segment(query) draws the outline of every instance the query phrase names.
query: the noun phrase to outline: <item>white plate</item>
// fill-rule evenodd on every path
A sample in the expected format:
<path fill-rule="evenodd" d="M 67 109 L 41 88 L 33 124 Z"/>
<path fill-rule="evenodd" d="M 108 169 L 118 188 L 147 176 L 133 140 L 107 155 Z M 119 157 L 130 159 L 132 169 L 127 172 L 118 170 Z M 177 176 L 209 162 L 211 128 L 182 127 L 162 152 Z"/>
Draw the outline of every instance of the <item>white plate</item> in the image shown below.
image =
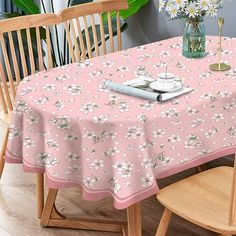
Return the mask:
<path fill-rule="evenodd" d="M 183 85 L 180 81 L 176 81 L 172 82 L 174 83 L 168 84 L 168 86 L 163 83 L 158 82 L 160 81 L 155 81 L 149 84 L 150 89 L 151 88 L 158 91 L 165 92 L 173 92 L 182 88 L 183 86 Z"/>

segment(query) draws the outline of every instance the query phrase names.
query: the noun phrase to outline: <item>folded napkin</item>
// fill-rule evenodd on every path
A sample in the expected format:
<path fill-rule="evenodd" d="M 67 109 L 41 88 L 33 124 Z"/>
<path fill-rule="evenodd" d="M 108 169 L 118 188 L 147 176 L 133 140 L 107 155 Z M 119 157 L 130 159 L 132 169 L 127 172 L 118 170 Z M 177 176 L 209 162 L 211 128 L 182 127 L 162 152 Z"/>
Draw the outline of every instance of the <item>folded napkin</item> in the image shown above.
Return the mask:
<path fill-rule="evenodd" d="M 104 88 L 128 95 L 135 96 L 150 100 L 157 101 L 165 101 L 170 99 L 181 95 L 189 92 L 193 90 L 191 87 L 184 87 L 181 89 L 173 92 L 163 93 L 153 92 L 147 91 L 129 86 L 122 84 L 116 83 L 112 81 L 105 81 L 104 86 Z"/>
<path fill-rule="evenodd" d="M 147 85 L 149 83 L 154 81 L 155 80 L 149 77 L 143 76 L 139 76 L 139 77 L 132 80 L 129 80 L 121 84 L 130 86 L 134 87 L 138 87 Z"/>

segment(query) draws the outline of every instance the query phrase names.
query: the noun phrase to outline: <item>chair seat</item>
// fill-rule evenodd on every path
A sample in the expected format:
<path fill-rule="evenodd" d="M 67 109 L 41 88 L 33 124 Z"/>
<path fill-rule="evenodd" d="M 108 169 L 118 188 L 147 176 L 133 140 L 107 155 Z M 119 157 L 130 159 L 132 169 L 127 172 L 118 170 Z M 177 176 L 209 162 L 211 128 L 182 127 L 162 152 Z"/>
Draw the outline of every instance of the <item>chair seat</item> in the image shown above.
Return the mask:
<path fill-rule="evenodd" d="M 177 215 L 191 222 L 209 230 L 224 234 L 232 234 L 236 233 L 236 226 L 228 226 L 231 187 L 233 172 L 233 168 L 231 167 L 224 166 L 208 170 L 195 175 L 168 186 L 164 188 L 157 194 L 157 198 L 164 206 Z"/>

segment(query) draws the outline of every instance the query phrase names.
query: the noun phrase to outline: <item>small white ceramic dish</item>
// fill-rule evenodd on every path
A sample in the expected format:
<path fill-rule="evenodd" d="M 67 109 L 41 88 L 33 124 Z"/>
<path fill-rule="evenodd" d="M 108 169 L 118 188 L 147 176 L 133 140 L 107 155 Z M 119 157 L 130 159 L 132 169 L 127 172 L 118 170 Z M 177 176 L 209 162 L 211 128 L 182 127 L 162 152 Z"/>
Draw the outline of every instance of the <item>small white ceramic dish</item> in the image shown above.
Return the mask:
<path fill-rule="evenodd" d="M 155 90 L 162 92 L 171 92 L 176 91 L 182 88 L 183 86 L 182 82 L 174 80 L 171 81 L 171 83 L 162 82 L 160 79 L 157 80 L 149 84 L 149 87 Z"/>

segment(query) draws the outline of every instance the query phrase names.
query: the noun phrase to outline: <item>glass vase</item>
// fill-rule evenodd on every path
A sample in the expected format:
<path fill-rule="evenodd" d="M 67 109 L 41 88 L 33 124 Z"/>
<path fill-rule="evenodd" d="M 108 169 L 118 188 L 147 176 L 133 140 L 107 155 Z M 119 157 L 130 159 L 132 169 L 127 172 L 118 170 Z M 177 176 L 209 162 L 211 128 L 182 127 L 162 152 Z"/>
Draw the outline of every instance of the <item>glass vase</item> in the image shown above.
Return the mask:
<path fill-rule="evenodd" d="M 183 40 L 183 48 L 182 53 L 185 57 L 190 58 L 200 58 L 205 56 L 206 55 L 205 48 L 206 41 L 204 21 L 203 18 L 201 18 L 197 20 L 186 19 L 186 24 L 184 29 Z"/>

